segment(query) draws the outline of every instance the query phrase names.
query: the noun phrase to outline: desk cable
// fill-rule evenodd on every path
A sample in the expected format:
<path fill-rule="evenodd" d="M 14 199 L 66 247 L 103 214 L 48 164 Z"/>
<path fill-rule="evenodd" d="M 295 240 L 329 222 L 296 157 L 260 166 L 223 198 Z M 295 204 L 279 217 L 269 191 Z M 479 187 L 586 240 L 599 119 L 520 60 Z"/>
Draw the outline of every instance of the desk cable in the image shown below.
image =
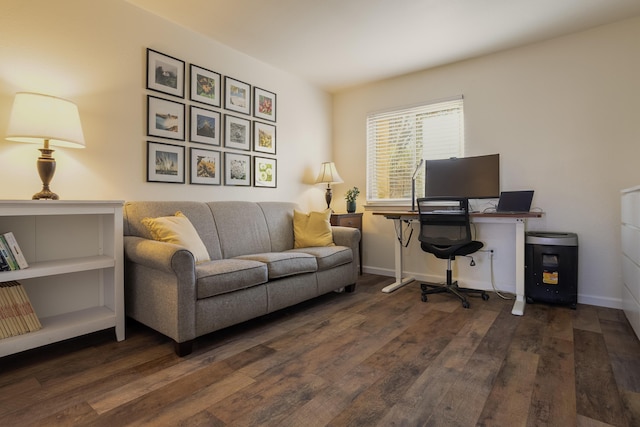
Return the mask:
<path fill-rule="evenodd" d="M 504 294 L 496 288 L 495 283 L 494 277 L 493 258 L 493 251 L 491 251 L 490 254 L 490 279 L 492 287 L 495 293 L 501 298 L 505 300 L 513 300 L 515 299 L 515 295 L 511 294 L 509 296 Z"/>
<path fill-rule="evenodd" d="M 412 226 L 411 221 L 398 221 L 398 223 L 395 227 L 396 237 L 402 247 L 407 248 L 411 240 L 414 229 Z M 406 242 L 403 242 L 402 235 L 406 234 L 407 233 L 402 233 L 402 222 L 406 223 L 405 230 L 411 229 L 410 230 L 409 236 L 406 238 Z"/>

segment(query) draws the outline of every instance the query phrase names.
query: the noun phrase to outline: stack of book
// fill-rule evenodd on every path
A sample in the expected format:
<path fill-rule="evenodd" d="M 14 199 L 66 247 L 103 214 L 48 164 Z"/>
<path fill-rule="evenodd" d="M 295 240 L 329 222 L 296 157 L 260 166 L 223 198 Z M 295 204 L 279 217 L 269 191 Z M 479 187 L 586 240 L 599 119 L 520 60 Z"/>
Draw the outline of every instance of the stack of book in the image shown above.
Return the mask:
<path fill-rule="evenodd" d="M 0 339 L 23 334 L 41 329 L 42 325 L 35 313 L 23 286 L 18 281 L 0 282 Z"/>
<path fill-rule="evenodd" d="M 0 271 L 17 270 L 27 268 L 28 264 L 12 232 L 8 232 L 0 235 Z"/>

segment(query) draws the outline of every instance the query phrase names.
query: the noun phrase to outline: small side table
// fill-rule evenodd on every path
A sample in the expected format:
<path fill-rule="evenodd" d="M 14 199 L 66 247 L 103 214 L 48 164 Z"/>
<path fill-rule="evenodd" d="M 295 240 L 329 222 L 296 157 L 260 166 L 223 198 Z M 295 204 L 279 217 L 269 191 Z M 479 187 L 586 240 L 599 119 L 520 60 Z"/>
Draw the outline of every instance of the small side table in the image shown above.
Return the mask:
<path fill-rule="evenodd" d="M 336 226 L 341 226 L 355 228 L 359 230 L 361 234 L 361 238 L 359 242 L 359 261 L 360 275 L 364 274 L 363 273 L 362 252 L 362 237 L 363 233 L 362 226 L 362 213 L 332 213 L 330 220 L 331 225 Z"/>

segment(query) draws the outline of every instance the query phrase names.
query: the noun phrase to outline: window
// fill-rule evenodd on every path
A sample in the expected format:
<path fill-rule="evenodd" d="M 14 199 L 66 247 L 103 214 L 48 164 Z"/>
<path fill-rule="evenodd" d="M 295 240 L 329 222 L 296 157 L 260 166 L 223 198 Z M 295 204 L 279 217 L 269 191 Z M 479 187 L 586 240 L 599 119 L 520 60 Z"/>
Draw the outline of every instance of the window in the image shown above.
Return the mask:
<path fill-rule="evenodd" d="M 367 181 L 366 198 L 368 203 L 399 203 L 411 202 L 411 188 L 412 178 L 421 159 L 439 159 L 463 156 L 464 140 L 463 98 L 458 98 L 390 111 L 372 113 L 367 116 Z M 416 197 L 424 196 L 424 170 L 419 170 L 416 174 Z"/>

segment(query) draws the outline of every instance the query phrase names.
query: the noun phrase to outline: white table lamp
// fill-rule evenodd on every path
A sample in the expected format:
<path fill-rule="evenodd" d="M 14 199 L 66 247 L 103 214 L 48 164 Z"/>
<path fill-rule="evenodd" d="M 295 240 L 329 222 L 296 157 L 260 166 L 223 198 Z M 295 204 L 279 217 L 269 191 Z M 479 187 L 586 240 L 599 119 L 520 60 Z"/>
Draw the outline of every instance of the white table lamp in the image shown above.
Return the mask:
<path fill-rule="evenodd" d="M 340 177 L 336 168 L 334 162 L 323 162 L 320 171 L 316 180 L 316 184 L 321 183 L 326 183 L 327 187 L 325 197 L 327 204 L 327 209 L 330 209 L 330 204 L 332 199 L 332 195 L 331 184 L 340 183 L 344 182 L 341 177 Z"/>
<path fill-rule="evenodd" d="M 51 154 L 55 151 L 49 146 L 84 148 L 85 142 L 77 106 L 73 103 L 64 99 L 46 95 L 31 93 L 16 93 L 7 131 L 6 139 L 13 141 L 33 143 L 43 143 L 44 147 L 39 149 L 42 153 L 37 162 L 37 167 L 43 186 L 42 191 L 33 195 L 33 199 L 59 199 L 58 195 L 50 190 L 49 185 L 55 172 L 56 163 Z"/>

